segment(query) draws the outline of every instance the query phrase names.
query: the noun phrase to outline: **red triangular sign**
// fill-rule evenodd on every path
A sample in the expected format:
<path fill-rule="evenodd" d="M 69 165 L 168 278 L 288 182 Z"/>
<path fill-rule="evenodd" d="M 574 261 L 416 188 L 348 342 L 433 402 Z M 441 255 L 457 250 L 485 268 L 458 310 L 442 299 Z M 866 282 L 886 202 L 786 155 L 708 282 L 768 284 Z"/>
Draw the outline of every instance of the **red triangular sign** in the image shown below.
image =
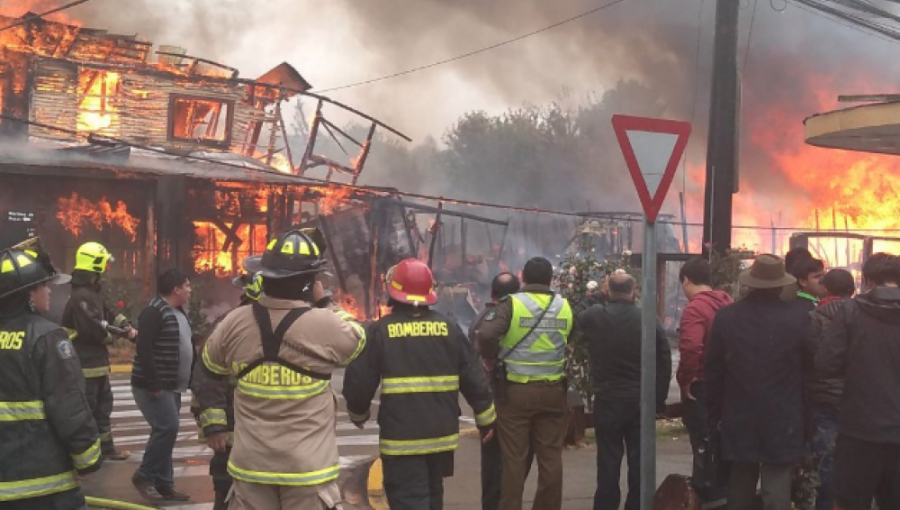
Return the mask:
<path fill-rule="evenodd" d="M 612 119 L 614 130 L 630 174 L 634 183 L 648 222 L 655 221 L 672 181 L 688 141 L 691 130 L 691 124 L 686 122 L 620 115 L 614 115 Z"/>

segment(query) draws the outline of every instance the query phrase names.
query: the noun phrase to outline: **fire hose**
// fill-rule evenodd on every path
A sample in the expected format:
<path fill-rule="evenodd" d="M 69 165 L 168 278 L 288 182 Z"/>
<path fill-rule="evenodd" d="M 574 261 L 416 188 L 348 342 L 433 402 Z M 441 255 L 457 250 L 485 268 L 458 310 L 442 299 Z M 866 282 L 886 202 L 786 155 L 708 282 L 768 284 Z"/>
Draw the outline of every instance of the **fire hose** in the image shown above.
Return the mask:
<path fill-rule="evenodd" d="M 92 508 L 114 510 L 156 510 L 156 508 L 128 502 L 99 498 L 88 496 L 85 498 L 88 505 Z"/>

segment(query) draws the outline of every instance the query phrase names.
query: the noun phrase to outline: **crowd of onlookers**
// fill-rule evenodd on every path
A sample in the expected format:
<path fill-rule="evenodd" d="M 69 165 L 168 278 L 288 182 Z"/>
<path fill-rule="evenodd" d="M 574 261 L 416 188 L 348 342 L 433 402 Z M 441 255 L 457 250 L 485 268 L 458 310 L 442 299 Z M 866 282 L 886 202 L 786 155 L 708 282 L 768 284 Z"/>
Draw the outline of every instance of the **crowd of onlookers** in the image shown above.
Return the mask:
<path fill-rule="evenodd" d="M 729 295 L 712 289 L 709 264 L 700 259 L 687 262 L 679 275 L 689 302 L 682 316 L 680 361 L 677 378 L 684 404 L 684 419 L 695 454 L 694 484 L 707 502 L 725 497 L 729 509 L 757 508 L 759 496 L 765 509 L 814 509 L 869 510 L 875 502 L 881 510 L 900 508 L 900 257 L 882 253 L 873 255 L 863 264 L 860 293 L 854 297 L 857 285 L 852 274 L 840 268 L 825 272 L 824 264 L 804 249 L 794 249 L 783 259 L 773 255 L 760 255 L 740 277 L 741 297 L 732 305 Z"/>

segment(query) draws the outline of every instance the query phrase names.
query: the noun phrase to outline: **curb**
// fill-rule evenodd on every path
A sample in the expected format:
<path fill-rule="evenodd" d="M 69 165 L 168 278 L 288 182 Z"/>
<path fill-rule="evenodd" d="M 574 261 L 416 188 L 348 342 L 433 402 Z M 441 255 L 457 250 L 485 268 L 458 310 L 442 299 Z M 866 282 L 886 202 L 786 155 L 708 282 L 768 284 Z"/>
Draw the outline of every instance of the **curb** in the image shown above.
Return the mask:
<path fill-rule="evenodd" d="M 111 364 L 110 367 L 110 374 L 130 374 L 132 371 L 132 364 Z"/>

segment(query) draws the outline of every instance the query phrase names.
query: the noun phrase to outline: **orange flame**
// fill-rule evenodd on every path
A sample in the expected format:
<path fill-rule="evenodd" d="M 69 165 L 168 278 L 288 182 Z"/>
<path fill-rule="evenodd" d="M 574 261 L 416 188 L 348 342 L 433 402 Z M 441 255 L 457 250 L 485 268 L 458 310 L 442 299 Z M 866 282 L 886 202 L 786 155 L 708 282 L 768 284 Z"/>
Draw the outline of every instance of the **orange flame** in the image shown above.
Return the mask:
<path fill-rule="evenodd" d="M 332 187 L 314 186 L 309 189 L 318 193 L 320 197 L 318 204 L 320 214 L 325 215 L 329 215 L 337 210 L 348 201 L 353 192 L 352 188 L 346 187 Z"/>
<path fill-rule="evenodd" d="M 194 268 L 198 273 L 211 272 L 219 276 L 230 276 L 240 272 L 243 259 L 262 250 L 266 243 L 266 229 L 262 227 L 251 228 L 249 224 L 240 225 L 235 233 L 240 240 L 240 244 L 230 243 L 228 251 L 224 250 L 229 237 L 213 223 L 204 221 L 194 221 L 195 239 L 193 254 L 194 260 Z"/>
<path fill-rule="evenodd" d="M 84 226 L 90 224 L 98 231 L 103 230 L 104 225 L 117 226 L 129 236 L 133 242 L 136 238 L 137 228 L 140 224 L 140 220 L 130 215 L 124 202 L 120 201 L 116 202 L 115 208 L 103 197 L 95 203 L 73 192 L 69 198 L 59 198 L 57 202 L 58 210 L 56 217 L 65 229 L 76 236 L 80 235 Z"/>
<path fill-rule="evenodd" d="M 118 117 L 117 108 L 112 100 L 120 92 L 120 73 L 92 71 L 83 71 L 80 77 L 79 89 L 83 86 L 86 90 L 82 94 L 77 121 L 77 130 L 92 132 L 108 128 L 112 125 L 114 117 Z"/>

